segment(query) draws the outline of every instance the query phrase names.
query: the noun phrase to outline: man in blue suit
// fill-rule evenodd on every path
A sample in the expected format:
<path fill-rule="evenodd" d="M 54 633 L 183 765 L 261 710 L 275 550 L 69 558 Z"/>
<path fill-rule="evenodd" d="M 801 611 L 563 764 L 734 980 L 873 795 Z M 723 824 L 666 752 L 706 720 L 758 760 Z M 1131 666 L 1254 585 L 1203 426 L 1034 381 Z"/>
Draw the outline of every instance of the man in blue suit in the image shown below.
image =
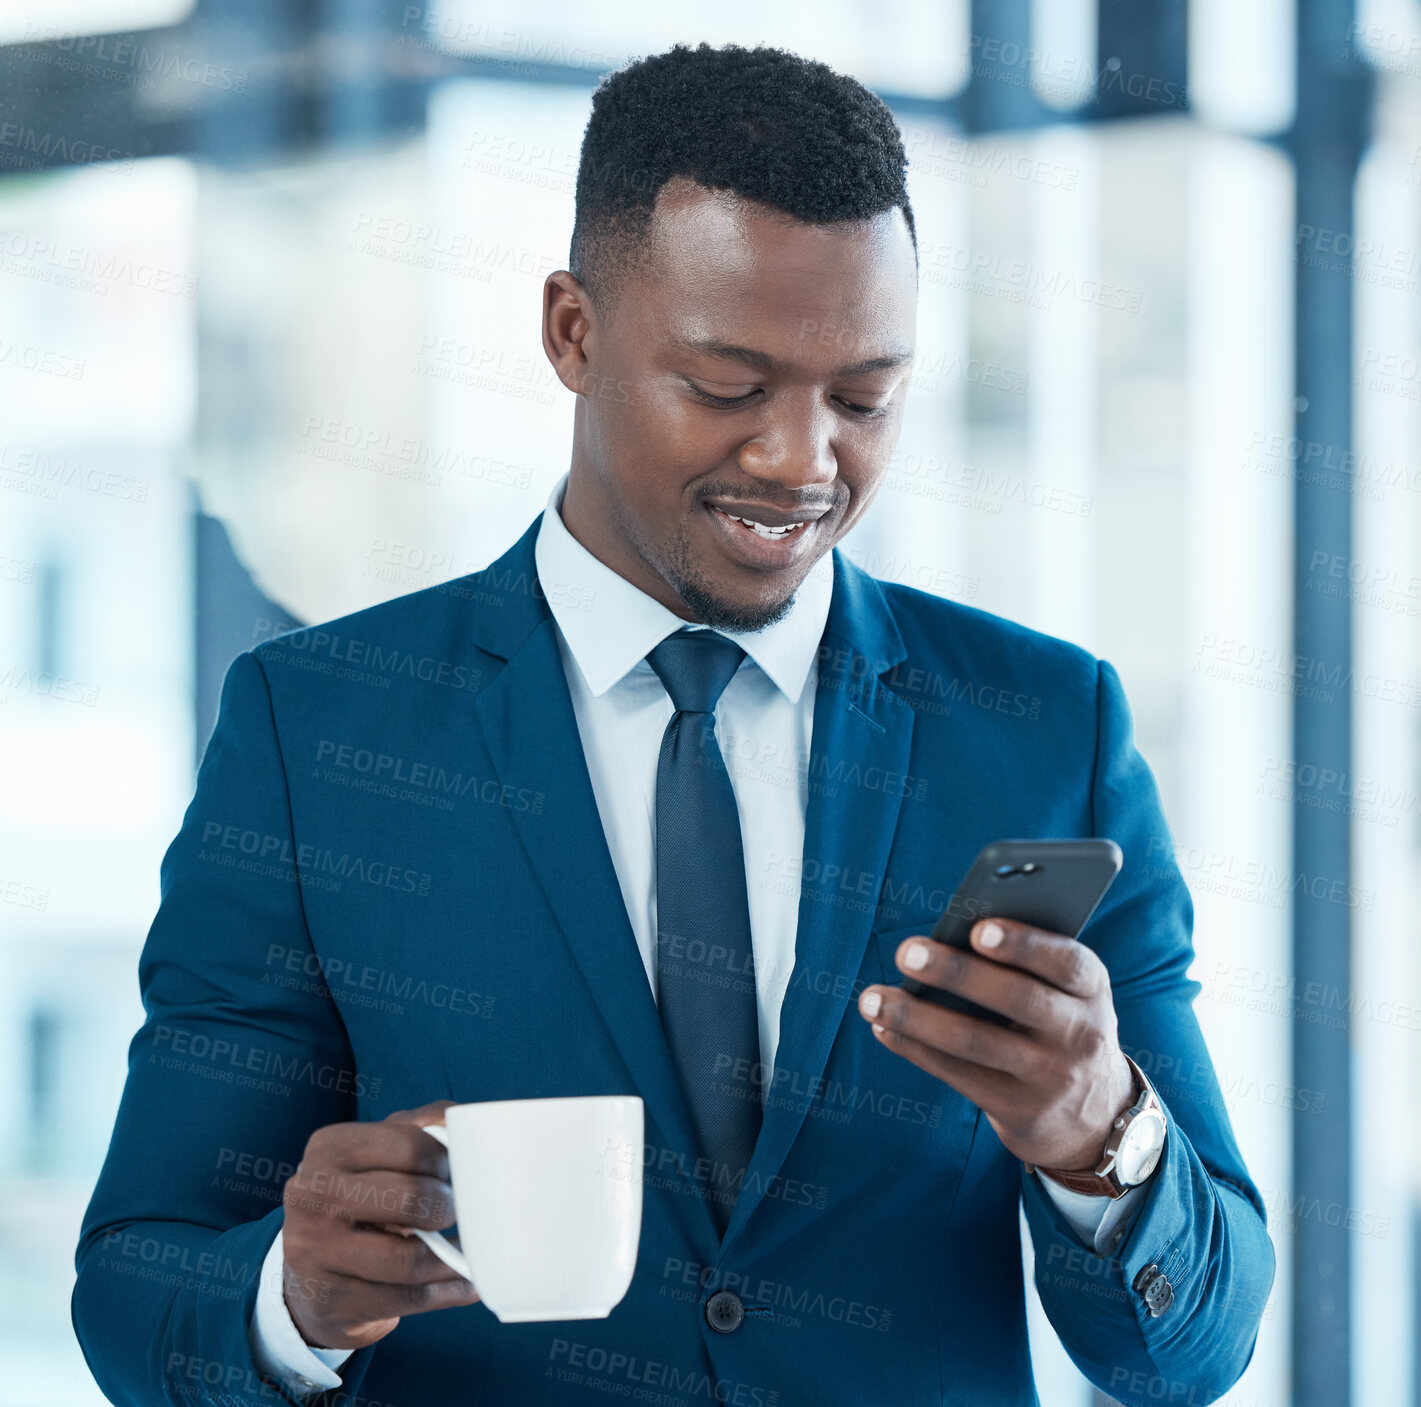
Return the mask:
<path fill-rule="evenodd" d="M 917 253 L 900 136 L 886 108 L 855 82 L 780 51 L 701 46 L 634 63 L 597 90 L 582 152 L 571 268 L 546 279 L 543 345 L 577 402 L 571 466 L 524 535 L 483 572 L 260 645 L 232 663 L 192 804 L 162 866 L 162 901 L 140 963 L 145 1010 L 116 1127 L 78 1248 L 74 1322 L 95 1377 L 114 1403 L 581 1404 L 617 1399 L 678 1404 L 1032 1403 L 1017 1210 L 1024 1203 L 1045 1310 L 1081 1371 L 1120 1403 L 1208 1403 L 1248 1364 L 1274 1269 L 1262 1203 L 1237 1150 L 1192 1008 L 1190 901 L 1115 670 L 1075 646 L 859 571 L 834 546 L 871 504 L 896 442 L 914 346 Z M 453 1224 L 445 1153 L 422 1131 L 451 1102 L 616 1093 L 641 1095 L 646 1111 L 645 1201 L 636 1273 L 625 1299 L 603 1320 L 502 1324 L 407 1229 Z M 1001 837 L 1112 837 L 1125 865 L 1079 942 L 1009 922 L 977 924 L 970 953 L 924 939 L 980 846 Z M 999 1025 L 903 993 L 900 973 L 971 998 L 1011 1019 Z"/>

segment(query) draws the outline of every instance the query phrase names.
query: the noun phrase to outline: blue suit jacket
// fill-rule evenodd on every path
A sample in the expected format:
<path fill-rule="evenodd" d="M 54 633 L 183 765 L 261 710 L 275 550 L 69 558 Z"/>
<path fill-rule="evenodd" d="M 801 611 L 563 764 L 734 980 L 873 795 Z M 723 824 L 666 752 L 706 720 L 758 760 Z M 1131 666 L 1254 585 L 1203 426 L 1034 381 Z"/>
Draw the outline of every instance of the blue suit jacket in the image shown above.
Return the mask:
<path fill-rule="evenodd" d="M 719 1239 L 694 1164 L 689 1121 L 602 832 L 548 608 L 535 579 L 537 521 L 484 572 L 259 645 L 233 662 L 191 805 L 162 865 L 162 898 L 139 967 L 147 1020 L 134 1039 L 121 1111 L 78 1246 L 73 1322 L 96 1379 L 114 1403 L 273 1402 L 249 1355 L 247 1330 L 261 1262 L 281 1222 L 281 1191 L 313 1129 L 346 1119 L 372 1120 L 431 1101 L 636 1092 L 645 1100 L 649 1154 L 638 1267 L 628 1295 L 604 1321 L 501 1325 L 482 1304 L 406 1318 L 388 1338 L 348 1359 L 338 1401 L 354 1405 L 730 1402 L 737 1405 L 1035 1403 L 1024 1315 L 1017 1204 L 1024 1198 L 1044 1306 L 1085 1374 L 1124 1404 L 1212 1400 L 1248 1362 L 1274 1269 L 1261 1200 L 1241 1161 L 1192 1009 L 1191 904 L 1115 671 L 1079 648 L 913 589 L 875 581 L 835 551 L 832 605 L 820 651 L 804 855 L 749 856 L 750 882 L 801 882 L 795 961 L 761 1136 L 725 1237 Z M 1083 936 L 1110 969 L 1123 1045 L 1152 1076 L 1169 1110 L 1168 1147 L 1146 1206 L 1115 1260 L 1091 1256 L 971 1102 L 878 1044 L 854 1006 L 863 985 L 897 978 L 892 955 L 904 935 L 928 931 L 981 845 L 999 837 L 1113 837 L 1125 867 Z M 1154 1319 L 1131 1283 L 1152 1262 L 1172 1281 L 1174 1304 Z M 721 1288 L 737 1292 L 747 1316 L 732 1333 L 711 1330 L 703 1306 Z"/>

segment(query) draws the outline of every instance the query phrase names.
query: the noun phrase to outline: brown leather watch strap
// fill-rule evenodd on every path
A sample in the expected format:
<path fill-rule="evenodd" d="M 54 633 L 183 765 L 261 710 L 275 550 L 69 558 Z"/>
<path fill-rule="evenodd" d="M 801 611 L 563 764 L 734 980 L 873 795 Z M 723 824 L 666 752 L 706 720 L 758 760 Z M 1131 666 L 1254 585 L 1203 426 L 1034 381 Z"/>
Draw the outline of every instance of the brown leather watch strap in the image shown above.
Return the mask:
<path fill-rule="evenodd" d="M 1063 1171 L 1037 1167 L 1036 1171 L 1068 1189 L 1089 1195 L 1098 1196 L 1103 1195 L 1115 1200 L 1123 1196 L 1128 1189 L 1120 1185 L 1113 1171 L 1102 1177 L 1093 1170 Z"/>

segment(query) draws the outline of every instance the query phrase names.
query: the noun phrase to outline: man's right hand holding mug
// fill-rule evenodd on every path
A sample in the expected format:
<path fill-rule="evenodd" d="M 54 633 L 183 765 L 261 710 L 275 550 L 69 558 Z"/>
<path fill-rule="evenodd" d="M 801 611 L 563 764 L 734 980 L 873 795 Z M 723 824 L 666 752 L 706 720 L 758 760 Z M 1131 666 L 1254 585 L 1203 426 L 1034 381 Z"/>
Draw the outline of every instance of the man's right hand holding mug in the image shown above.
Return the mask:
<path fill-rule="evenodd" d="M 462 1278 L 405 1228 L 439 1231 L 456 1222 L 446 1149 L 420 1129 L 442 1123 L 447 1100 L 396 1113 L 379 1122 L 325 1125 L 310 1136 L 300 1165 L 284 1187 L 284 1297 L 294 1323 L 308 1344 L 328 1349 L 362 1349 L 389 1334 L 404 1315 L 474 1303 L 480 1298 L 470 1281 Z"/>

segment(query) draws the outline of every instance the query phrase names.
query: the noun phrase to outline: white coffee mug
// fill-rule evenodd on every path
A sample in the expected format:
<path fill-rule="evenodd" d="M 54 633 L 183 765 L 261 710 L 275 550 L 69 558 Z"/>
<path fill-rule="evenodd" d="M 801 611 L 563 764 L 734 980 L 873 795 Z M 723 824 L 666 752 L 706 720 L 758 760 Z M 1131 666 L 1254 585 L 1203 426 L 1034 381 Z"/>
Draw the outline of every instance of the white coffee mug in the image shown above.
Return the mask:
<path fill-rule="evenodd" d="M 415 1228 L 415 1233 L 441 1260 L 473 1284 L 482 1301 L 502 1323 L 605 1318 L 627 1293 L 635 1267 L 641 1229 L 644 1104 L 637 1096 L 579 1096 L 467 1103 L 446 1109 L 444 1126 L 424 1126 L 448 1151 L 460 1247 L 441 1234 Z"/>

